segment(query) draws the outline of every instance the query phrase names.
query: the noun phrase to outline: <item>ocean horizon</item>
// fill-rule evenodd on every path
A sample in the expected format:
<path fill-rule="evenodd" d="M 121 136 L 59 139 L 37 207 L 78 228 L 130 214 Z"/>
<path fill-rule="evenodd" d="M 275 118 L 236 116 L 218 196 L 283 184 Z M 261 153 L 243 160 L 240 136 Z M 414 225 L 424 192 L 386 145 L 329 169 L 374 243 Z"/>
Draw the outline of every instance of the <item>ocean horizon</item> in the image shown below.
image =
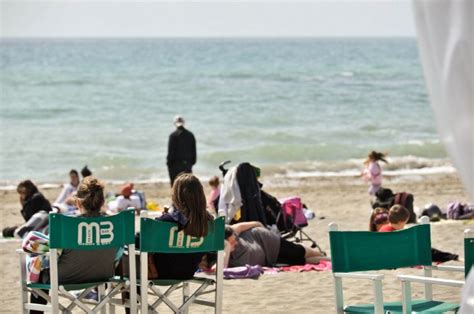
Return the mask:
<path fill-rule="evenodd" d="M 233 160 L 232 165 L 247 161 L 262 168 L 266 176 L 315 176 L 356 175 L 362 167 L 362 162 L 370 150 L 389 152 L 390 163 L 385 166 L 387 174 L 447 172 L 454 171 L 437 133 L 432 111 L 428 101 L 415 38 L 211 38 L 61 39 L 1 39 L 0 44 L 0 81 L 2 110 L 0 116 L 0 186 L 10 186 L 25 178 L 44 183 L 58 183 L 67 180 L 67 172 L 72 168 L 80 170 L 86 163 L 96 176 L 108 181 L 160 182 L 168 180 L 166 160 L 168 135 L 174 130 L 172 122 L 174 115 L 181 114 L 186 120 L 186 126 L 196 135 L 198 156 L 194 172 L 203 177 L 220 174 L 217 167 L 223 160 Z"/>

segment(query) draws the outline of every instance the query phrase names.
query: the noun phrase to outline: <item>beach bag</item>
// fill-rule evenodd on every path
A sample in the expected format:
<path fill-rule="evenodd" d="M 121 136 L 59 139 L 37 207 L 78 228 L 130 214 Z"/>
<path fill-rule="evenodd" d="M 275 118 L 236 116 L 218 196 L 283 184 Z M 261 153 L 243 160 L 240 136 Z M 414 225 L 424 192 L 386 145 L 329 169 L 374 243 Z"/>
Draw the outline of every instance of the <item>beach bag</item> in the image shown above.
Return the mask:
<path fill-rule="evenodd" d="M 422 211 L 421 216 L 427 216 L 429 217 L 431 222 L 439 221 L 443 216 L 443 215 L 440 208 L 436 205 L 435 204 L 431 204 L 428 206 Z"/>
<path fill-rule="evenodd" d="M 303 207 L 303 205 L 300 198 L 298 197 L 290 197 L 285 199 L 281 200 L 283 212 L 292 219 L 294 225 L 298 226 L 299 227 L 304 227 L 308 225 L 308 222 L 304 214 Z"/>
<path fill-rule="evenodd" d="M 472 219 L 474 215 L 474 211 L 466 204 L 462 204 L 461 202 L 450 202 L 448 205 L 447 211 L 447 215 L 448 219 L 459 220 L 468 219 Z"/>
<path fill-rule="evenodd" d="M 414 212 L 414 206 L 413 208 L 414 199 L 413 195 L 405 192 L 399 192 L 401 193 L 396 193 L 394 197 L 394 202 L 392 206 L 397 204 L 402 206 L 406 208 L 409 212 L 410 213 L 410 217 L 408 221 L 408 223 L 416 223 L 416 215 Z"/>
<path fill-rule="evenodd" d="M 447 211 L 447 215 L 448 219 L 458 220 L 462 215 L 464 211 L 463 210 L 463 205 L 459 202 L 451 202 L 448 204 Z"/>

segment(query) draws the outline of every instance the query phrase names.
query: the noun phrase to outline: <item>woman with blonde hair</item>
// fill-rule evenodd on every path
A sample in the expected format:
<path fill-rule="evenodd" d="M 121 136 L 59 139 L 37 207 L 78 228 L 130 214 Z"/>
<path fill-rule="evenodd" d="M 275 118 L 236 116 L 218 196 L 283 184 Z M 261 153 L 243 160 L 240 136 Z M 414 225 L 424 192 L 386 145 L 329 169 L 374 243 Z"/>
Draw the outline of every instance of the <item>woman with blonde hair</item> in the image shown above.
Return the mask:
<path fill-rule="evenodd" d="M 58 259 L 58 278 L 60 284 L 73 284 L 104 281 L 114 276 L 115 270 L 115 262 L 118 249 L 112 248 L 111 249 L 91 250 L 83 250 L 63 249 L 61 254 Z M 76 193 L 74 196 L 76 206 L 80 212 L 80 217 L 97 217 L 103 215 L 101 209 L 105 202 L 104 189 L 104 185 L 97 179 L 90 176 L 85 178 L 79 185 Z M 49 269 L 46 269 L 40 273 L 40 283 L 50 283 Z M 46 300 L 39 296 L 32 294 L 31 298 L 33 303 L 46 304 Z M 41 313 L 35 311 L 30 313 Z"/>

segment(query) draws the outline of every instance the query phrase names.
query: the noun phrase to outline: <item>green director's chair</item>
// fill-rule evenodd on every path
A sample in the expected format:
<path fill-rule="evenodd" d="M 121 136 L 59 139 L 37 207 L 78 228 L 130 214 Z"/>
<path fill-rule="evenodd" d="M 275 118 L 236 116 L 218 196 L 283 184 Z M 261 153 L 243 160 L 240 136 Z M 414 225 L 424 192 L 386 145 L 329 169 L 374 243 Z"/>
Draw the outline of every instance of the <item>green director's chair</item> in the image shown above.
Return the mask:
<path fill-rule="evenodd" d="M 431 278 L 431 270 L 442 270 L 462 272 L 466 275 L 464 276 L 467 277 L 474 263 L 474 230 L 468 229 L 464 231 L 464 255 L 465 257 L 464 266 L 442 266 L 442 265 L 427 267 L 429 272 L 428 277 L 407 275 L 397 275 L 398 279 L 401 281 L 402 289 L 402 293 L 403 313 L 411 313 L 417 310 L 411 298 L 411 282 L 425 284 L 425 298 L 429 300 L 433 300 L 431 284 L 435 284 L 458 287 L 463 287 L 464 282 L 456 280 L 437 278 Z M 449 308 L 449 303 L 438 301 L 433 301 L 438 303 L 439 313 L 443 313 L 443 310 L 447 303 Z M 449 309 L 451 311 L 456 311 L 457 309 Z"/>
<path fill-rule="evenodd" d="M 175 313 L 187 313 L 190 305 L 194 303 L 215 308 L 215 313 L 222 313 L 223 262 L 224 236 L 224 217 L 220 217 L 209 223 L 209 230 L 207 236 L 198 238 L 185 235 L 183 231 L 178 232 L 176 224 L 147 218 L 147 212 L 142 210 L 140 222 L 140 275 L 141 313 L 156 313 L 156 308 L 163 303 Z M 148 253 L 195 253 L 197 252 L 217 252 L 216 276 L 208 277 L 195 275 L 193 279 L 187 280 L 148 280 Z M 176 305 L 169 299 L 171 293 L 178 289 L 182 289 L 182 304 Z M 153 303 L 148 304 L 148 291 L 154 298 Z M 208 294 L 214 294 L 213 301 L 202 297 Z M 191 284 L 198 287 L 190 294 Z M 165 292 L 161 292 L 160 288 L 167 287 Z"/>
<path fill-rule="evenodd" d="M 113 216 L 87 217 L 72 217 L 57 213 L 49 214 L 50 283 L 28 283 L 26 279 L 25 253 L 19 249 L 21 264 L 21 290 L 22 312 L 27 314 L 29 309 L 55 313 L 64 312 L 69 312 L 77 306 L 87 313 L 103 313 L 106 305 L 112 301 L 113 297 L 125 291 L 129 291 L 131 295 L 129 306 L 132 314 L 137 312 L 136 276 L 135 263 L 135 219 L 134 210 L 127 210 Z M 69 284 L 61 284 L 58 279 L 58 250 L 62 249 L 83 250 L 97 250 L 114 248 L 118 249 L 127 245 L 129 252 L 130 278 L 123 280 L 112 278 L 105 281 Z M 29 293 L 35 293 L 48 301 L 47 305 L 29 303 Z M 94 289 L 98 289 L 99 297 L 97 302 L 86 301 L 85 296 Z M 77 296 L 71 292 L 78 290 L 84 290 Z M 69 301 L 67 305 L 63 305 L 63 298 Z M 49 294 L 42 291 L 49 290 Z"/>
<path fill-rule="evenodd" d="M 336 313 L 374 313 L 378 314 L 403 313 L 403 302 L 383 302 L 382 281 L 385 275 L 377 273 L 367 273 L 367 271 L 373 271 L 408 267 L 423 266 L 425 279 L 429 281 L 425 285 L 425 298 L 421 300 L 414 300 L 410 302 L 414 313 L 442 313 L 448 311 L 455 311 L 459 308 L 458 304 L 440 302 L 432 300 L 431 285 L 440 282 L 434 282 L 435 278 L 431 278 L 431 271 L 435 268 L 432 264 L 429 218 L 422 216 L 422 223 L 403 230 L 391 232 L 347 231 L 337 231 L 337 224 L 331 224 L 329 233 L 335 290 L 336 308 Z M 345 306 L 343 300 L 342 278 L 355 278 L 371 280 L 373 282 L 374 304 L 361 304 Z M 449 285 L 462 286 L 463 281 L 449 280 Z M 438 270 L 454 270 L 452 269 L 444 269 L 439 265 Z"/>

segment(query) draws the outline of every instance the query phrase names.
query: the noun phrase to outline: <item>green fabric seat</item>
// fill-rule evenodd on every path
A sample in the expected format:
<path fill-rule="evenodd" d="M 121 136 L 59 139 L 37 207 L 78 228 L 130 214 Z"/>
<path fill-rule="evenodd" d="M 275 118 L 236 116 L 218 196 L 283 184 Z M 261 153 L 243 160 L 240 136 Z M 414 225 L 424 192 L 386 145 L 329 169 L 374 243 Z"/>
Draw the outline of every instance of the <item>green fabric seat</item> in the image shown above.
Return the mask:
<path fill-rule="evenodd" d="M 105 282 L 96 282 L 92 283 L 72 284 L 70 284 L 60 285 L 64 287 L 66 291 L 81 290 L 86 289 L 91 287 L 95 287 L 104 283 Z M 37 283 L 30 283 L 26 285 L 28 288 L 37 289 L 50 290 L 51 288 L 51 284 Z"/>
<path fill-rule="evenodd" d="M 176 313 L 187 313 L 189 306 L 193 303 L 213 307 L 216 313 L 222 313 L 223 258 L 224 240 L 224 217 L 219 217 L 209 223 L 208 234 L 204 237 L 199 238 L 186 235 L 183 231 L 178 231 L 176 224 L 147 218 L 147 214 L 144 210 L 140 223 L 140 264 L 141 273 L 138 281 L 141 291 L 141 304 L 143 313 L 156 312 L 156 308 L 163 303 Z M 149 280 L 147 271 L 148 267 L 148 253 L 160 253 L 164 254 L 171 253 L 196 253 L 199 252 L 217 252 L 217 260 L 216 275 L 212 278 L 195 277 L 189 280 L 158 279 L 154 280 Z M 183 295 L 183 304 L 174 304 L 169 298 L 170 294 L 178 289 L 182 289 Z M 209 301 L 200 297 L 209 293 L 214 293 L 214 301 Z M 149 304 L 148 295 L 149 291 L 157 298 L 153 303 Z M 198 286 L 193 293 L 190 293 L 190 283 L 198 283 Z M 162 292 L 158 287 L 165 289 L 167 285 L 166 291 Z M 209 289 L 212 285 L 215 288 Z"/>
<path fill-rule="evenodd" d="M 444 313 L 450 311 L 455 311 L 459 308 L 459 304 L 449 303 L 437 301 L 423 300 L 412 300 L 412 307 L 413 313 L 439 314 Z M 370 313 L 374 313 L 374 304 L 359 304 L 345 307 L 344 310 L 347 313 L 357 314 Z M 386 314 L 394 314 L 403 313 L 402 308 L 402 302 L 384 302 L 384 310 Z"/>

